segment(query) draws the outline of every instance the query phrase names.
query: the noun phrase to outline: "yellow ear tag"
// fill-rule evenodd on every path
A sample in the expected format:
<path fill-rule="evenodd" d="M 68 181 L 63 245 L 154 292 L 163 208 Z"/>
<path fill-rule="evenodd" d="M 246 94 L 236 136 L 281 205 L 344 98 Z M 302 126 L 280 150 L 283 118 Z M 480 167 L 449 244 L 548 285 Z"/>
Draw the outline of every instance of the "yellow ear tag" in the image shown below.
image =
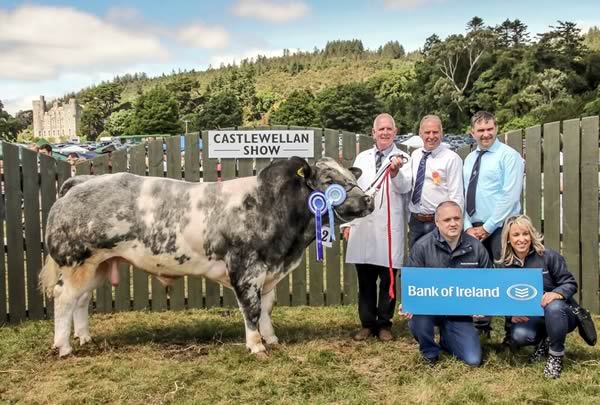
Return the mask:
<path fill-rule="evenodd" d="M 297 175 L 300 177 L 303 177 L 304 179 L 304 172 L 302 167 L 300 167 L 297 171 Z"/>

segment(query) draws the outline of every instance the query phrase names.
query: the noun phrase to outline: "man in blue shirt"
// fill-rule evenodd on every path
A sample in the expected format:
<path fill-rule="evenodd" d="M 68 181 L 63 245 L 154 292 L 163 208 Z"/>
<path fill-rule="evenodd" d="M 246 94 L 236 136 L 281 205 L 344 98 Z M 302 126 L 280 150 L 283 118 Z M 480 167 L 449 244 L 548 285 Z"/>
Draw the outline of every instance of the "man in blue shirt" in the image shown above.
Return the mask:
<path fill-rule="evenodd" d="M 488 112 L 482 111 L 475 114 L 471 120 L 472 128 L 471 133 L 477 144 L 476 150 L 470 153 L 464 161 L 463 174 L 465 193 L 465 211 L 464 228 L 467 233 L 481 241 L 489 252 L 491 259 L 496 260 L 500 259 L 501 239 L 501 233 L 503 224 L 507 217 L 519 214 L 521 210 L 520 199 L 523 183 L 524 166 L 522 157 L 515 150 L 499 141 L 497 137 L 497 124 L 494 116 Z"/>
<path fill-rule="evenodd" d="M 501 257 L 501 236 L 503 224 L 508 217 L 519 214 L 521 210 L 520 199 L 523 184 L 524 164 L 520 154 L 510 147 L 500 142 L 497 138 L 497 124 L 494 115 L 488 112 L 479 111 L 471 119 L 471 133 L 477 144 L 477 148 L 466 157 L 463 167 L 463 175 L 465 194 L 465 207 L 464 228 L 466 233 L 481 241 L 486 248 L 493 262 Z M 476 321 L 476 326 L 483 332 L 489 334 L 490 328 L 489 324 L 490 318 L 486 317 Z"/>

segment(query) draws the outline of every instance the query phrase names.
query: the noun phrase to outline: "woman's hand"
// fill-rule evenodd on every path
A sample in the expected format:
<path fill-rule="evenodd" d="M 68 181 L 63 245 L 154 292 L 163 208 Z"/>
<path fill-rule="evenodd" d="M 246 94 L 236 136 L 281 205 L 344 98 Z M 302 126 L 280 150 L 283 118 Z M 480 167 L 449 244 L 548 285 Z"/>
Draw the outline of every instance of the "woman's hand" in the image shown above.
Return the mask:
<path fill-rule="evenodd" d="M 564 298 L 561 294 L 553 292 L 545 292 L 542 298 L 541 304 L 542 308 L 549 304 L 553 301 L 556 300 L 560 300 Z"/>
<path fill-rule="evenodd" d="M 525 316 L 512 316 L 511 318 L 511 322 L 514 323 L 524 323 L 528 321 L 529 319 L 529 317 Z"/>
<path fill-rule="evenodd" d="M 411 319 L 413 315 L 409 313 L 406 313 L 402 312 L 402 304 L 399 304 L 398 307 L 398 313 L 399 315 L 404 317 L 405 319 L 409 320 Z"/>

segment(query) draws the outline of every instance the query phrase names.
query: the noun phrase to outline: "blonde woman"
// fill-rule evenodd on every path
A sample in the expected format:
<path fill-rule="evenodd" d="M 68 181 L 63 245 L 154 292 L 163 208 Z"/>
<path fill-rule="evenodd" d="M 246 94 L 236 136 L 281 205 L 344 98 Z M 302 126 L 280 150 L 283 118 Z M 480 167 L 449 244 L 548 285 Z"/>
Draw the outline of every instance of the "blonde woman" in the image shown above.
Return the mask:
<path fill-rule="evenodd" d="M 514 268 L 543 268 L 543 293 L 541 300 L 541 305 L 544 309 L 544 316 L 513 316 L 510 320 L 509 339 L 512 347 L 518 347 L 528 345 L 537 345 L 535 350 L 529 358 L 530 362 L 539 361 L 547 355 L 547 360 L 544 370 L 544 375 L 549 378 L 559 378 L 562 370 L 562 362 L 565 351 L 565 343 L 566 335 L 577 327 L 577 320 L 569 305 L 577 305 L 572 297 L 577 292 L 577 284 L 573 276 L 567 269 L 564 258 L 557 252 L 544 246 L 542 242 L 542 237 L 533 226 L 530 218 L 524 215 L 518 215 L 507 219 L 502 232 L 501 241 L 501 256 L 498 263 L 501 267 Z"/>

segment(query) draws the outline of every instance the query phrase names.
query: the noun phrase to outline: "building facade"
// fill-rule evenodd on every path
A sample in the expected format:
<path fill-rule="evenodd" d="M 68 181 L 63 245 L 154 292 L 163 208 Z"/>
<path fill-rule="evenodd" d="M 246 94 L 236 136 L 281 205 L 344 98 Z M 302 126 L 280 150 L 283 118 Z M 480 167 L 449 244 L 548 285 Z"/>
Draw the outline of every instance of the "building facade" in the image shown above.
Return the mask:
<path fill-rule="evenodd" d="M 40 99 L 33 101 L 33 132 L 35 137 L 50 139 L 72 138 L 77 136 L 80 124 L 81 108 L 74 98 L 69 99 L 68 103 L 59 105 L 56 99 L 52 104 L 52 106 L 48 109 L 43 95 Z"/>

